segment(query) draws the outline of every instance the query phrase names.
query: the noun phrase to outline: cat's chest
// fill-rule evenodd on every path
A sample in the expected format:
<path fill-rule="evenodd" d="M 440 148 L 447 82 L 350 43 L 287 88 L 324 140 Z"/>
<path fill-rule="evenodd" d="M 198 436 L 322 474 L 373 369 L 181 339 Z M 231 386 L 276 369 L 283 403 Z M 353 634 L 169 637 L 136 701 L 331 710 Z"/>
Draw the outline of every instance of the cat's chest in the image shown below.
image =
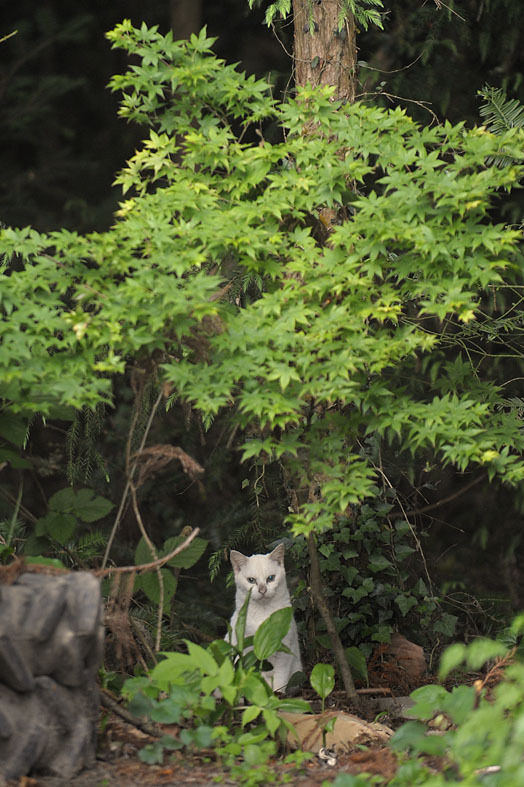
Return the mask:
<path fill-rule="evenodd" d="M 265 600 L 267 601 L 256 602 L 252 601 L 249 605 L 246 621 L 246 636 L 252 636 L 263 622 L 275 611 L 284 605 L 274 600 Z"/>

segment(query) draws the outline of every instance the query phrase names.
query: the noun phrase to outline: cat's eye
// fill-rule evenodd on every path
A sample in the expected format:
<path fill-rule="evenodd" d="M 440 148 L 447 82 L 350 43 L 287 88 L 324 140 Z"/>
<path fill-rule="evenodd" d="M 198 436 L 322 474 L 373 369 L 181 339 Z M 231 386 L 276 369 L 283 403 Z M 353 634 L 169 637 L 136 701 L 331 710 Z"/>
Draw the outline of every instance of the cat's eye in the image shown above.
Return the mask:
<path fill-rule="evenodd" d="M 247 580 L 250 584 L 254 584 L 256 583 L 256 579 L 253 577 L 248 577 Z"/>
<path fill-rule="evenodd" d="M 269 582 L 271 582 L 275 580 L 275 575 L 273 574 L 268 576 L 266 581 Z"/>

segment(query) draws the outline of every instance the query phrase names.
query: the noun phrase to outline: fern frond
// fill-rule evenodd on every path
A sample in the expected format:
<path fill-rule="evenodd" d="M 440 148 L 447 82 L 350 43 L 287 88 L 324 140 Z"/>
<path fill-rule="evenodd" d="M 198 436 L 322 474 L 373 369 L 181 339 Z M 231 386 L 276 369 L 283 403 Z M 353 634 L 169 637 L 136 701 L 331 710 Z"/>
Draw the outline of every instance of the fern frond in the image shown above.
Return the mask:
<path fill-rule="evenodd" d="M 495 88 L 486 86 L 479 91 L 479 95 L 483 97 L 484 101 L 479 110 L 481 117 L 485 118 L 487 128 L 492 132 L 496 134 L 500 134 L 512 128 L 524 128 L 524 106 L 516 99 L 508 99 L 504 90 L 500 88 Z"/>
<path fill-rule="evenodd" d="M 524 128 L 524 105 L 516 99 L 508 99 L 504 89 L 486 86 L 477 93 L 485 99 L 479 110 L 481 117 L 485 119 L 485 125 L 490 132 L 498 135 L 514 128 Z M 488 164 L 495 164 L 500 167 L 508 166 L 514 160 L 509 156 L 502 156 L 491 157 L 487 160 Z"/>
<path fill-rule="evenodd" d="M 68 479 L 71 484 L 86 481 L 91 477 L 93 470 L 97 469 L 104 472 L 105 468 L 104 460 L 96 446 L 97 440 L 102 430 L 105 414 L 105 405 L 98 405 L 95 409 L 84 408 L 77 412 L 67 434 L 66 445 L 68 459 L 67 466 Z"/>

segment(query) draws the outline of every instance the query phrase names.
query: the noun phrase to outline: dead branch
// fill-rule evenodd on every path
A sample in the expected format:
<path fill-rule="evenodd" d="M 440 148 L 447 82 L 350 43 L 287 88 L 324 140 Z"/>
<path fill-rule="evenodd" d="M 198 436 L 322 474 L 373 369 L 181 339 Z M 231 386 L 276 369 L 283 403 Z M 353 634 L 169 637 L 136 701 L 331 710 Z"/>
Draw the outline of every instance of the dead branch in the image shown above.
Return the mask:
<path fill-rule="evenodd" d="M 189 545 L 199 533 L 200 529 L 197 527 L 192 532 L 185 540 L 185 541 L 168 554 L 149 563 L 136 566 L 112 567 L 97 569 L 92 572 L 98 577 L 108 576 L 115 573 L 126 573 L 133 572 L 140 573 L 153 570 L 164 565 L 189 546 Z M 26 570 L 30 570 L 29 565 Z"/>
<path fill-rule="evenodd" d="M 404 516 L 413 516 L 425 513 L 439 507 L 443 506 L 459 497 L 466 492 L 479 483 L 486 480 L 486 477 L 483 473 L 482 475 L 474 479 L 460 489 L 440 500 L 417 509 L 409 510 L 405 512 Z M 390 514 L 391 516 L 395 514 Z"/>
<path fill-rule="evenodd" d="M 109 710 L 119 716 L 128 723 L 139 729 L 146 734 L 160 739 L 164 733 L 152 725 L 134 716 L 128 711 L 120 706 L 118 702 L 113 697 L 106 689 L 102 688 L 100 695 L 102 705 Z"/>
<path fill-rule="evenodd" d="M 126 483 L 115 519 L 106 547 L 102 564 L 102 569 L 106 566 L 111 548 L 123 514 L 128 495 L 138 463 L 138 459 L 136 459 L 129 471 Z M 138 455 L 143 450 L 152 425 L 154 416 L 164 395 L 164 391 L 162 387 L 152 407 L 140 445 Z"/>
<path fill-rule="evenodd" d="M 146 479 L 159 472 L 173 460 L 178 460 L 180 463 L 184 472 L 193 480 L 197 479 L 205 472 L 203 467 L 180 447 L 167 444 L 161 444 L 144 448 L 133 456 L 139 465 L 139 471 L 136 486 L 138 489 L 144 483 Z"/>

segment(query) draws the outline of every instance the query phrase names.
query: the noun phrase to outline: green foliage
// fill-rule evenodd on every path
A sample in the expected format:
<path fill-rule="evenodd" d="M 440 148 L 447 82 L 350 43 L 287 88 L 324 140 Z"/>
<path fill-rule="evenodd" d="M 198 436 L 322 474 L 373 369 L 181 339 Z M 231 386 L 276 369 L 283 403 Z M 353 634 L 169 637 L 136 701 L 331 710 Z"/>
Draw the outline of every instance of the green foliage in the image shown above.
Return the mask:
<path fill-rule="evenodd" d="M 480 106 L 480 114 L 485 120 L 487 128 L 493 133 L 500 134 L 513 128 L 524 128 L 524 107 L 521 102 L 516 99 L 508 99 L 505 91 L 501 88 L 497 89 L 486 85 L 482 90 L 478 91 L 479 95 L 484 99 L 484 103 Z M 512 159 L 506 155 L 499 155 L 491 160 L 499 166 L 506 166 L 511 163 Z"/>
<path fill-rule="evenodd" d="M 368 787 L 373 784 L 380 784 L 384 782 L 381 776 L 374 776 L 366 774 L 361 774 L 355 775 L 347 773 L 339 772 L 333 781 L 325 781 L 322 783 L 322 787 L 328 787 L 328 785 L 333 785 L 333 787 Z"/>
<path fill-rule="evenodd" d="M 339 29 L 342 29 L 345 21 L 350 14 L 354 16 L 357 23 L 366 31 L 371 23 L 382 29 L 383 27 L 381 12 L 376 9 L 383 9 L 383 0 L 343 0 L 340 10 L 339 19 Z M 290 15 L 291 11 L 291 0 L 277 0 L 274 2 L 270 3 L 266 10 L 265 17 L 266 24 L 270 26 L 277 15 L 284 19 Z M 248 0 L 248 4 L 251 9 L 255 6 L 259 4 L 260 0 Z M 310 0 L 309 5 L 310 16 L 312 17 L 312 0 Z M 311 30 L 313 26 L 311 23 Z"/>
<path fill-rule="evenodd" d="M 295 534 L 332 527 L 334 515 L 376 493 L 374 469 L 355 442 L 372 433 L 414 454 L 428 451 L 461 469 L 475 463 L 513 484 L 524 476 L 518 455 L 524 446 L 517 417 L 497 408 L 497 385 L 487 378 L 476 392 L 464 381 L 442 394 L 420 389 L 412 369 L 464 326 L 482 318 L 477 311 L 480 292 L 503 281 L 504 271 L 517 263 L 517 232 L 489 222 L 489 211 L 497 189 L 513 187 L 522 176 L 522 135 L 518 128 L 496 137 L 481 130 L 451 125 L 421 129 L 402 112 L 333 102 L 330 91 L 303 89 L 295 99 L 279 105 L 269 97 L 266 82 L 245 76 L 212 55 L 205 31 L 185 43 L 124 21 L 109 35 L 111 42 L 139 59 L 128 73 L 112 79 L 112 88 L 123 92 L 121 116 L 150 125 L 149 136 L 117 180 L 132 196 L 122 204 L 115 225 L 106 233 L 81 236 L 65 231 L 42 235 L 30 229 L 1 231 L 0 248 L 7 260 L 2 285 L 1 393 L 11 412 L 48 410 L 57 403 L 81 407 L 111 400 L 111 377 L 124 369 L 125 359 L 145 353 L 163 356 L 162 373 L 178 397 L 191 401 L 207 423 L 234 401 L 237 424 L 250 429 L 243 455 L 284 460 L 300 487 L 320 477 L 319 500 L 306 502 L 288 518 Z M 233 257 L 239 267 L 264 281 L 264 292 L 242 308 L 219 296 L 227 276 L 220 265 Z M 264 121 L 277 122 L 285 131 L 285 141 L 251 145 L 233 131 Z M 311 223 L 322 205 L 348 216 L 321 245 L 313 234 Z M 510 153 L 514 163 L 502 169 L 485 166 L 486 157 Z M 302 133 L 312 117 L 316 132 Z"/>
<path fill-rule="evenodd" d="M 164 724 L 177 724 L 182 728 L 178 737 L 167 736 L 141 750 L 140 757 L 144 762 L 157 763 L 163 760 L 165 750 L 187 748 L 213 748 L 217 759 L 233 773 L 240 783 L 255 784 L 270 781 L 266 766 L 268 759 L 276 754 L 275 738 L 283 740 L 292 726 L 278 715 L 280 711 L 309 712 L 309 704 L 301 699 L 277 698 L 254 666 L 281 648 L 291 620 L 290 615 L 275 617 L 276 612 L 257 630 L 259 649 L 253 637 L 245 638 L 245 615 L 239 615 L 239 645 L 235 646 L 223 640 L 213 641 L 207 649 L 186 640 L 187 653 L 168 652 L 146 677 L 132 678 L 125 683 L 123 693 L 130 701 L 130 710 L 136 714 Z M 300 765 L 301 759 L 290 757 L 289 764 Z M 252 771 L 254 767 L 262 767 L 258 778 Z M 244 762 L 242 768 L 236 767 L 240 759 Z"/>
<path fill-rule="evenodd" d="M 90 544 L 101 543 L 98 533 L 86 533 L 83 526 L 103 519 L 114 507 L 113 503 L 105 498 L 97 495 L 92 489 L 86 488 L 75 490 L 69 486 L 53 494 L 48 502 L 48 512 L 37 520 L 33 533 L 24 543 L 24 555 L 37 555 L 49 549 L 59 549 L 66 546 L 71 547 L 75 552 L 75 543 L 83 552 Z"/>
<path fill-rule="evenodd" d="M 160 581 L 156 572 L 150 571 L 137 576 L 134 587 L 135 591 L 142 590 L 152 603 L 159 606 L 162 595 L 164 611 L 168 611 L 172 600 L 176 593 L 178 584 L 178 572 L 169 569 L 187 569 L 193 567 L 198 561 L 204 552 L 208 543 L 206 539 L 196 537 L 185 550 L 169 560 L 160 570 L 162 578 L 162 591 L 160 585 Z M 143 565 L 153 562 L 155 558 L 145 540 L 141 538 L 135 550 L 135 565 Z M 168 538 L 156 553 L 158 558 L 165 557 L 177 548 L 185 539 L 184 535 Z"/>
<path fill-rule="evenodd" d="M 391 744 L 396 752 L 411 752 L 411 758 L 401 766 L 391 784 L 397 787 L 414 784 L 441 785 L 449 784 L 474 785 L 485 784 L 518 787 L 524 778 L 524 766 L 522 762 L 522 730 L 524 726 L 524 664 L 519 661 L 506 667 L 503 680 L 487 696 L 485 688 L 479 693 L 475 686 L 459 685 L 450 691 L 440 685 L 428 685 L 417 689 L 411 696 L 415 703 L 409 712 L 418 720 L 407 722 L 395 733 Z M 492 659 L 507 656 L 508 652 L 501 642 L 483 639 L 464 645 L 459 643 L 449 648 L 443 655 L 440 671 L 441 676 L 460 665 L 470 670 L 477 670 Z M 423 762 L 421 755 L 445 757 L 443 773 L 433 775 Z M 428 734 L 428 721 L 439 730 L 439 734 Z"/>
<path fill-rule="evenodd" d="M 524 108 L 520 102 L 516 99 L 508 99 L 506 93 L 503 89 L 486 86 L 478 93 L 485 100 L 480 109 L 480 115 L 486 119 L 486 124 L 490 131 L 496 134 L 500 134 L 514 127 L 520 128 L 524 128 Z"/>
<path fill-rule="evenodd" d="M 322 703 L 322 713 L 324 710 L 325 700 L 333 690 L 335 685 L 335 672 L 333 666 L 329 664 L 325 664 L 317 663 L 313 668 L 310 677 L 310 683 L 315 692 L 321 697 Z"/>
<path fill-rule="evenodd" d="M 262 661 L 268 658 L 279 649 L 283 638 L 289 629 L 293 613 L 291 606 L 274 611 L 255 632 L 253 643 L 253 649 L 258 659 Z"/>
<path fill-rule="evenodd" d="M 407 521 L 394 515 L 394 503 L 377 500 L 354 510 L 351 518 L 341 517 L 329 532 L 320 535 L 318 539 L 319 565 L 327 598 L 337 613 L 335 624 L 344 644 L 349 664 L 360 680 L 367 681 L 366 661 L 376 642 L 389 642 L 391 633 L 396 630 L 419 632 L 440 632 L 447 638 L 453 635 L 456 617 L 444 611 L 428 577 L 421 578 L 418 566 L 414 571 L 413 562 L 420 545 L 415 543 L 412 528 Z M 316 640 L 310 647 L 330 650 L 332 644 L 320 620 L 315 622 Z M 298 539 L 291 548 L 299 564 L 306 560 L 306 545 Z M 294 606 L 306 612 L 308 606 L 307 595 L 302 596 L 303 587 L 299 587 Z M 391 490 L 388 501 L 397 493 Z"/>

